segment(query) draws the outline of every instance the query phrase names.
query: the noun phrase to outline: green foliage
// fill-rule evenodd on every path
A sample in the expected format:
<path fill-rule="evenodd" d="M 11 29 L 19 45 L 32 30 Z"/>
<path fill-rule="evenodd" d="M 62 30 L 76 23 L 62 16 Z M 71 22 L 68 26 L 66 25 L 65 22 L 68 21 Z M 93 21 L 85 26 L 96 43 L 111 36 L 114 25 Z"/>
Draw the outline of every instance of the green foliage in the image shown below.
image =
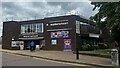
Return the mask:
<path fill-rule="evenodd" d="M 99 45 L 94 45 L 94 50 L 95 50 L 99 49 Z"/>
<path fill-rule="evenodd" d="M 111 57 L 112 50 L 110 49 L 98 49 L 98 50 L 86 51 L 81 51 L 79 52 L 84 53 L 95 54 L 106 55 L 110 55 Z"/>
<path fill-rule="evenodd" d="M 96 50 L 101 49 L 107 49 L 108 47 L 108 45 L 103 43 L 99 43 L 98 45 L 89 44 L 85 44 L 81 46 L 81 50 L 86 51 Z"/>
<path fill-rule="evenodd" d="M 96 21 L 97 22 L 97 26 L 102 30 L 105 31 L 102 29 L 106 28 L 110 29 L 108 31 L 112 30 L 110 31 L 112 32 L 107 32 L 105 33 L 109 33 L 111 37 L 110 38 L 118 43 L 120 49 L 120 37 L 119 39 L 120 31 L 120 2 L 92 2 L 91 4 L 96 6 L 92 9 L 95 10 L 97 6 L 99 9 L 98 8 L 99 12 L 94 16 L 89 18 L 92 20 Z M 101 19 L 105 18 L 106 18 L 104 22 L 101 22 Z"/>
<path fill-rule="evenodd" d="M 84 51 L 89 50 L 90 46 L 89 44 L 86 44 L 81 46 L 82 50 L 86 50 Z"/>
<path fill-rule="evenodd" d="M 108 47 L 108 45 L 103 43 L 99 43 L 99 45 L 98 43 L 99 49 L 107 49 Z"/>
<path fill-rule="evenodd" d="M 112 39 L 116 39 L 115 40 L 120 42 L 120 37 L 119 39 L 120 33 L 120 22 L 118 23 L 117 24 L 113 26 L 111 36 L 114 38 Z"/>

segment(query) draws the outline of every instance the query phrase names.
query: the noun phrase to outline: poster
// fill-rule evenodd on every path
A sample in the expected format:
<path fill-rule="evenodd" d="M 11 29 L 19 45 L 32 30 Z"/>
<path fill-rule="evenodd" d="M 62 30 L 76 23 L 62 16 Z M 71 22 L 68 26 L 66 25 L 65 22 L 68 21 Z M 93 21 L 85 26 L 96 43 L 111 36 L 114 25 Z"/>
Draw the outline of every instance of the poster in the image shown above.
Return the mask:
<path fill-rule="evenodd" d="M 64 50 L 71 50 L 71 39 L 64 39 Z"/>
<path fill-rule="evenodd" d="M 68 38 L 69 37 L 68 33 L 69 35 L 69 31 L 59 31 L 55 32 L 51 32 L 51 38 Z"/>
<path fill-rule="evenodd" d="M 51 40 L 51 44 L 54 45 L 58 44 L 57 43 L 57 40 Z"/>
<path fill-rule="evenodd" d="M 62 31 L 62 38 L 68 38 L 69 37 L 68 33 L 69 35 L 69 31 Z"/>
<path fill-rule="evenodd" d="M 55 32 L 51 32 L 51 38 L 58 38 L 57 33 Z"/>

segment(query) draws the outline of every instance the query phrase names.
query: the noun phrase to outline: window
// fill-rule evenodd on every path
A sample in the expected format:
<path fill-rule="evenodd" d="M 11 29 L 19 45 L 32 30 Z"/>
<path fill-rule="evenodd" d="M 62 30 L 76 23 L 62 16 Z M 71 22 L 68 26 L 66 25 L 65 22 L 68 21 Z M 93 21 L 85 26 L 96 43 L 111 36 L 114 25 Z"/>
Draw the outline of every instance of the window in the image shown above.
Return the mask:
<path fill-rule="evenodd" d="M 23 24 L 21 27 L 21 33 L 24 33 L 25 31 L 25 26 Z"/>
<path fill-rule="evenodd" d="M 38 28 L 37 29 L 38 32 L 43 32 L 43 28 L 43 24 L 37 24 Z M 40 28 L 41 26 L 42 28 Z"/>
<path fill-rule="evenodd" d="M 36 32 L 36 24 L 33 24 L 33 33 Z"/>
<path fill-rule="evenodd" d="M 43 33 L 43 23 L 38 23 L 40 24 L 27 24 L 21 25 L 21 34 L 26 33 Z"/>
<path fill-rule="evenodd" d="M 81 29 L 84 30 L 82 29 L 87 30 L 87 27 L 89 26 L 85 25 L 81 25 Z"/>
<path fill-rule="evenodd" d="M 30 30 L 30 25 L 28 25 L 27 31 L 29 34 Z"/>
<path fill-rule="evenodd" d="M 25 25 L 25 33 L 27 33 L 27 29 L 29 29 L 27 27 L 29 26 Z"/>
<path fill-rule="evenodd" d="M 30 34 L 32 31 L 32 25 L 30 23 Z"/>

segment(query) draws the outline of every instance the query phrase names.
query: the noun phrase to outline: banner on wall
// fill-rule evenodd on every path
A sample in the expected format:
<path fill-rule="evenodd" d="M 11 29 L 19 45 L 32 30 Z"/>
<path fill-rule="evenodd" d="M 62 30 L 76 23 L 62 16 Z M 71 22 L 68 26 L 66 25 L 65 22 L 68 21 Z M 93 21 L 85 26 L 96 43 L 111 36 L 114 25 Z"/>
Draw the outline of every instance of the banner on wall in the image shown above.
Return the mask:
<path fill-rule="evenodd" d="M 51 38 L 68 38 L 69 37 L 68 33 L 69 35 L 69 31 L 59 31 L 55 32 L 51 32 Z"/>
<path fill-rule="evenodd" d="M 71 39 L 64 39 L 64 50 L 71 50 Z"/>

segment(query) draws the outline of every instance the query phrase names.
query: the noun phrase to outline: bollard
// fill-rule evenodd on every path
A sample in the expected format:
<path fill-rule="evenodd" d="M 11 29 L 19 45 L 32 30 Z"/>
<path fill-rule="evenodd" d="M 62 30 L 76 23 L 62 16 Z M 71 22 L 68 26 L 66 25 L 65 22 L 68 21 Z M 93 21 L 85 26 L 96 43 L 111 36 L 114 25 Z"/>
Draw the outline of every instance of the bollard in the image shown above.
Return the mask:
<path fill-rule="evenodd" d="M 116 49 L 112 49 L 112 55 L 111 56 L 112 60 L 112 64 L 115 66 L 119 66 L 119 57 L 118 50 Z"/>
<path fill-rule="evenodd" d="M 36 45 L 36 51 L 40 50 L 40 45 Z"/>

